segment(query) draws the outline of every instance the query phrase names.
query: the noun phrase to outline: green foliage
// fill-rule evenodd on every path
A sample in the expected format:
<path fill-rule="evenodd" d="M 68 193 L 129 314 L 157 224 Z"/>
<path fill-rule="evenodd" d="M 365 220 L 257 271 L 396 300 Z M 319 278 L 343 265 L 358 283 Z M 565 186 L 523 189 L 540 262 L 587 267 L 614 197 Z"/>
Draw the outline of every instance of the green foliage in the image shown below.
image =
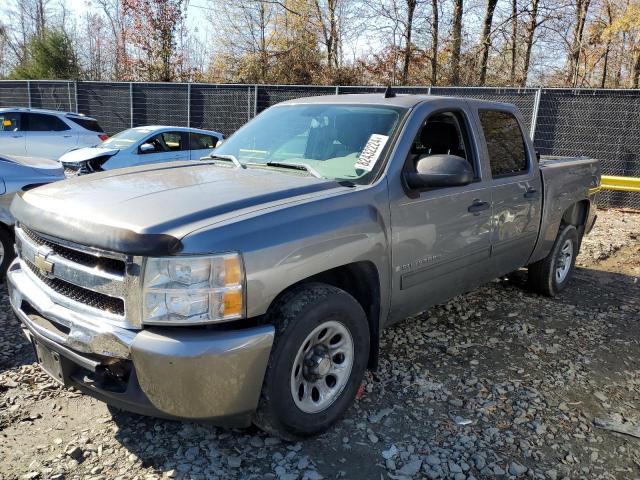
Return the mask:
<path fill-rule="evenodd" d="M 44 32 L 42 36 L 34 36 L 29 43 L 26 57 L 14 69 L 10 77 L 16 79 L 77 79 L 80 72 L 75 50 L 70 39 L 66 33 L 60 30 L 49 30 Z"/>

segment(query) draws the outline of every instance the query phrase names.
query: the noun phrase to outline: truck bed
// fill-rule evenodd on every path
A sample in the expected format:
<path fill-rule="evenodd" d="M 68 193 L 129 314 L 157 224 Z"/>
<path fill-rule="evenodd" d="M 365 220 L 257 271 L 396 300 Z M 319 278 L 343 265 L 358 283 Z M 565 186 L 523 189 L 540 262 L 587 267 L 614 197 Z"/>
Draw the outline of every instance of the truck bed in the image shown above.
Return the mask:
<path fill-rule="evenodd" d="M 543 188 L 542 218 L 538 241 L 530 260 L 530 263 L 545 257 L 553 246 L 563 214 L 567 209 L 577 202 L 591 198 L 589 190 L 599 185 L 600 173 L 599 161 L 590 157 L 546 156 L 540 156 L 539 165 Z"/>

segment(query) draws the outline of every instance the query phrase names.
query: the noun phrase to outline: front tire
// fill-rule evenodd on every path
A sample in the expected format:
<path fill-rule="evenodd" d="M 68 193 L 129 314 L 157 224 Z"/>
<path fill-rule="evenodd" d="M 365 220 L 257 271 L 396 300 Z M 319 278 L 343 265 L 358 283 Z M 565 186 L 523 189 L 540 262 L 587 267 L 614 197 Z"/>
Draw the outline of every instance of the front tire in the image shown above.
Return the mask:
<path fill-rule="evenodd" d="M 577 229 L 572 225 L 562 225 L 552 249 L 546 258 L 532 264 L 528 268 L 529 275 L 528 282 L 532 290 L 544 295 L 552 297 L 562 291 L 568 284 L 573 274 L 575 263 L 579 250 L 580 241 Z"/>
<path fill-rule="evenodd" d="M 329 285 L 315 283 L 297 287 L 286 293 L 270 311 L 267 318 L 276 326 L 276 334 L 254 423 L 265 431 L 287 440 L 295 440 L 323 432 L 339 420 L 353 401 L 364 376 L 368 359 L 370 342 L 367 318 L 360 304 L 347 292 Z"/>

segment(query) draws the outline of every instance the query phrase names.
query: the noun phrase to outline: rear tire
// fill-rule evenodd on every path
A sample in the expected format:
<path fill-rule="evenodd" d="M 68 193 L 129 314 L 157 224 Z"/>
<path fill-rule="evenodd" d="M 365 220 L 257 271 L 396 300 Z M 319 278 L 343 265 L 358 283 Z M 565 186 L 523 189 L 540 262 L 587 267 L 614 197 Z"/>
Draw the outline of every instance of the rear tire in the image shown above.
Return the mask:
<path fill-rule="evenodd" d="M 314 283 L 297 287 L 286 293 L 271 310 L 267 317 L 275 325 L 276 334 L 254 423 L 263 430 L 287 440 L 296 440 L 323 432 L 339 420 L 353 401 L 364 376 L 368 360 L 370 343 L 368 323 L 362 307 L 351 295 L 340 289 L 326 284 Z"/>
<path fill-rule="evenodd" d="M 528 282 L 531 289 L 541 294 L 552 297 L 562 291 L 567 285 L 572 277 L 575 266 L 575 262 L 579 251 L 580 241 L 577 229 L 572 225 L 562 225 L 559 232 L 553 247 L 547 257 L 528 266 Z"/>
<path fill-rule="evenodd" d="M 14 240 L 9 232 L 0 226 L 0 281 L 4 279 L 8 268 L 11 262 L 15 256 L 13 245 L 14 245 Z"/>

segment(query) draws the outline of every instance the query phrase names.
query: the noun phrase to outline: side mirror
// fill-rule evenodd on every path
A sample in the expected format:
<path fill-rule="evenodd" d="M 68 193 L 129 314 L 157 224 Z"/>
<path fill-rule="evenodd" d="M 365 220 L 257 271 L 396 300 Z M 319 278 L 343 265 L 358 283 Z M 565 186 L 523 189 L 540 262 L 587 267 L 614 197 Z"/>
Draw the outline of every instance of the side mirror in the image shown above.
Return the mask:
<path fill-rule="evenodd" d="M 154 145 L 149 143 L 143 143 L 139 148 L 139 152 L 143 154 L 147 153 L 151 153 L 156 151 L 156 149 Z"/>
<path fill-rule="evenodd" d="M 464 186 L 472 182 L 474 178 L 473 171 L 468 161 L 461 157 L 453 155 L 440 154 L 436 155 L 430 155 L 419 158 L 416 163 L 416 172 L 405 172 L 405 178 L 409 187 L 413 189 L 419 189 L 439 187 Z"/>
<path fill-rule="evenodd" d="M 219 139 L 216 144 L 214 148 L 218 148 L 219 147 L 224 143 L 224 139 Z"/>

